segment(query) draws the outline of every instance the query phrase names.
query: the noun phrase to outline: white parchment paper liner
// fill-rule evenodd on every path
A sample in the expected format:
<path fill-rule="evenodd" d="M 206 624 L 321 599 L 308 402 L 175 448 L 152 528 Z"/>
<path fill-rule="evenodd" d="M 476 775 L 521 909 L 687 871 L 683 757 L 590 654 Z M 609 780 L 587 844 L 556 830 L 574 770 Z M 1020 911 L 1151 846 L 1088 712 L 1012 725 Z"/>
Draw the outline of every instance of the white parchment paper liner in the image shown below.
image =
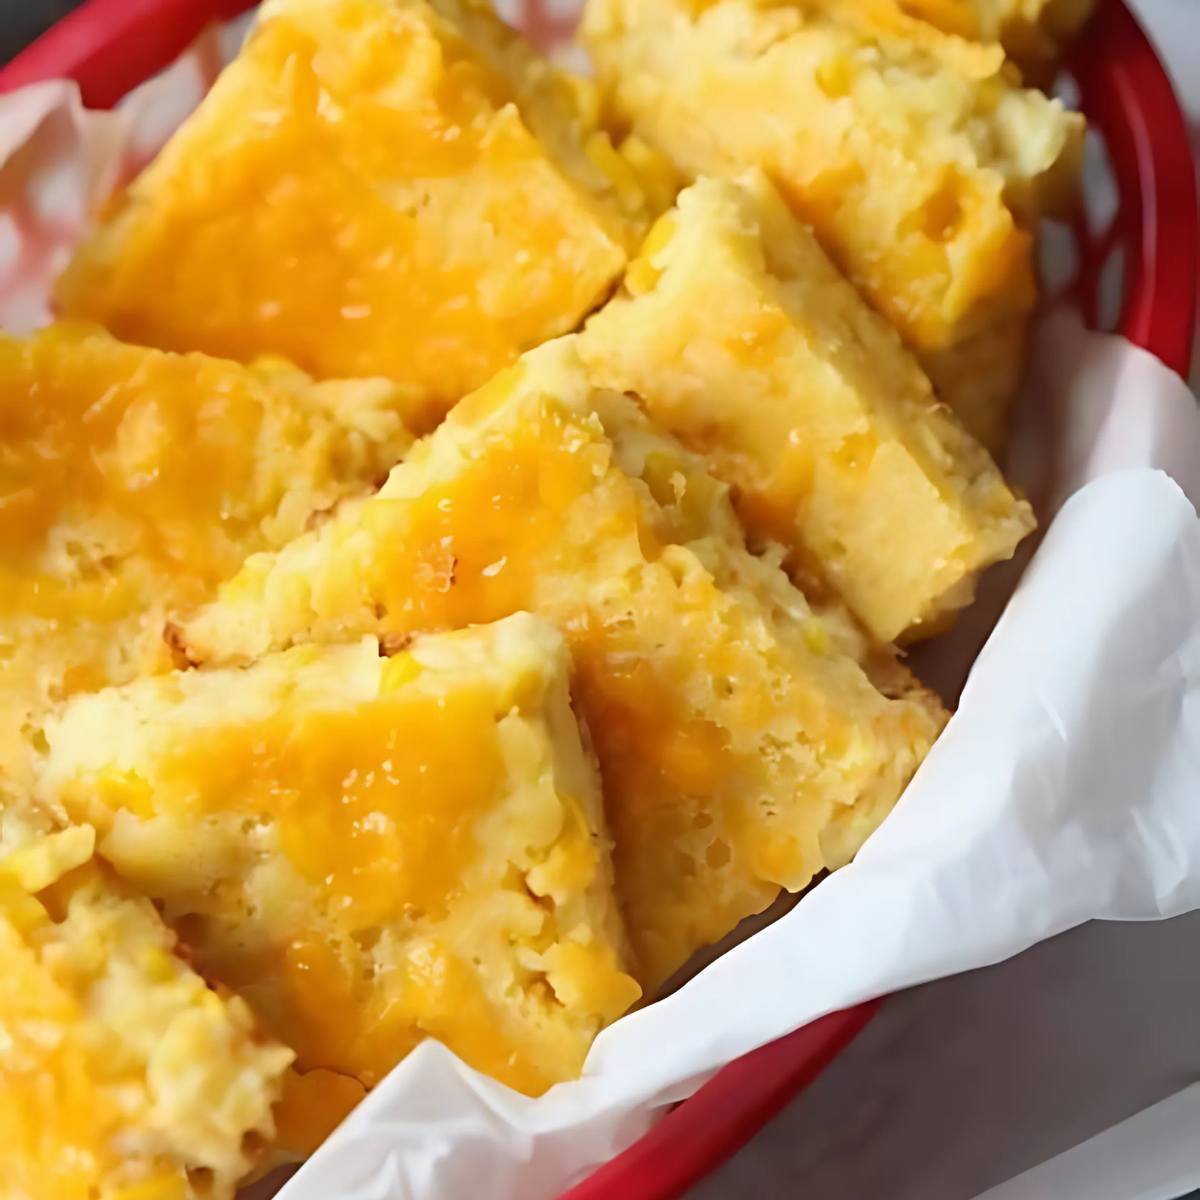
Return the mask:
<path fill-rule="evenodd" d="M 973 669 L 953 720 L 891 816 L 851 864 L 809 892 L 788 915 L 724 955 L 674 995 L 621 1020 L 597 1040 L 582 1078 L 532 1101 L 482 1077 L 431 1041 L 410 1054 L 280 1193 L 283 1200 L 551 1197 L 641 1135 L 666 1104 L 685 1097 L 724 1063 L 827 1012 L 930 979 L 1003 959 L 1088 919 L 1151 920 L 1200 907 L 1200 524 L 1188 496 L 1200 496 L 1200 417 L 1185 385 L 1157 361 L 1120 339 L 1088 334 L 1063 313 L 1041 328 L 1037 379 L 1039 407 L 1057 412 L 1057 495 L 1042 512 L 1063 504 Z M 21 330 L 48 319 L 47 289 L 94 205 L 193 105 L 206 76 L 194 57 L 142 91 L 115 116 L 85 113 L 72 87 L 52 83 L 0 100 L 0 323 Z M 948 641 L 944 655 L 966 653 Z"/>

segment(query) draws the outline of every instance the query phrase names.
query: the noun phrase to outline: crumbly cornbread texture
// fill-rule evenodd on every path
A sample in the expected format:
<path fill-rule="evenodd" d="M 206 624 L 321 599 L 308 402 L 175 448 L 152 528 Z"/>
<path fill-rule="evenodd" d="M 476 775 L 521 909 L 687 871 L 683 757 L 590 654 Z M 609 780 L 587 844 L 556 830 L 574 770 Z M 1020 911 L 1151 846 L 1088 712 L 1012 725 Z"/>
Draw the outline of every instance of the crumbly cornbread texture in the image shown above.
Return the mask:
<path fill-rule="evenodd" d="M 178 356 L 126 345 L 91 327 L 58 326 L 22 339 L 0 335 L 0 693 L 0 766 L 9 777 L 21 778 L 24 736 L 47 705 L 73 694 L 171 667 L 162 632 L 167 612 L 199 603 L 239 568 L 248 554 L 287 542 L 339 499 L 377 485 L 412 440 L 400 418 L 396 386 L 380 381 L 317 384 L 279 361 L 247 367 L 198 355 Z"/>
<path fill-rule="evenodd" d="M 618 889 L 646 991 L 651 991 L 690 955 L 772 901 L 781 886 L 800 889 L 822 868 L 844 864 L 888 811 L 941 727 L 943 711 L 885 651 L 874 651 L 840 613 L 817 614 L 776 565 L 748 553 L 726 492 L 698 458 L 652 427 L 632 400 L 590 386 L 572 337 L 537 349 L 460 404 L 441 427 L 415 447 L 375 497 L 343 506 L 334 520 L 277 553 L 258 555 L 177 633 L 182 650 L 197 662 L 239 662 L 292 643 L 371 632 L 390 642 L 422 629 L 462 626 L 526 609 L 548 618 L 564 633 L 574 660 L 576 701 L 590 728 L 602 769 Z"/>
<path fill-rule="evenodd" d="M 588 0 L 584 32 L 615 113 L 692 177 L 762 166 L 841 268 L 901 333 L 970 431 L 989 448 L 1002 440 L 1008 403 L 1021 377 L 1026 327 L 1035 297 L 1031 226 L 1042 209 L 1062 203 L 1075 186 L 1083 119 L 1037 91 L 1021 88 L 1000 47 L 951 37 L 886 0 Z"/>
<path fill-rule="evenodd" d="M 29 834 L 31 811 L 20 819 L 28 834 L 0 850 L 0 1180 L 4 1200 L 228 1200 L 274 1130 L 272 1114 L 292 1052 L 260 1035 L 244 1001 L 213 992 L 176 952 L 176 941 L 148 900 L 131 897 L 93 857 L 95 831 L 84 825 L 54 831 L 50 825 Z M 7 815 L 5 834 L 17 824 Z"/>
<path fill-rule="evenodd" d="M 100 851 L 129 885 L 153 899 L 191 946 L 200 970 L 243 996 L 272 1033 L 296 1051 L 299 1069 L 337 1072 L 370 1087 L 425 1036 L 439 1039 L 472 1066 L 528 1094 L 577 1075 L 596 1032 L 631 1006 L 640 990 L 626 969 L 625 941 L 614 898 L 598 778 L 570 709 L 564 641 L 553 628 L 522 612 L 492 626 L 422 637 L 387 659 L 373 637 L 338 646 L 307 645 L 265 658 L 247 669 L 180 672 L 77 698 L 45 729 L 48 749 L 37 788 L 40 799 L 97 828 Z"/>
<path fill-rule="evenodd" d="M 680 194 L 677 207 L 662 217 L 629 269 L 622 293 L 591 319 L 578 344 L 593 380 L 601 386 L 638 393 L 650 417 L 708 459 L 715 474 L 735 488 L 735 504 L 752 536 L 785 544 L 802 579 L 818 579 L 840 596 L 881 641 L 918 635 L 970 600 L 977 571 L 1010 554 L 1034 522 L 1029 505 L 1015 499 L 990 457 L 933 394 L 928 379 L 887 321 L 872 310 L 829 261 L 810 232 L 795 220 L 765 177 L 757 170 L 736 180 L 704 178 Z"/>
<path fill-rule="evenodd" d="M 621 155 L 599 128 L 594 87 L 549 65 L 477 0 L 267 0 L 245 49 L 220 77 L 202 104 L 82 248 L 58 289 L 64 311 L 98 320 L 124 337 L 177 350 L 198 350 L 244 360 L 263 352 L 282 354 L 319 378 L 385 375 L 407 385 L 422 400 L 427 424 L 525 349 L 573 328 L 607 293 L 648 223 L 641 156 Z"/>

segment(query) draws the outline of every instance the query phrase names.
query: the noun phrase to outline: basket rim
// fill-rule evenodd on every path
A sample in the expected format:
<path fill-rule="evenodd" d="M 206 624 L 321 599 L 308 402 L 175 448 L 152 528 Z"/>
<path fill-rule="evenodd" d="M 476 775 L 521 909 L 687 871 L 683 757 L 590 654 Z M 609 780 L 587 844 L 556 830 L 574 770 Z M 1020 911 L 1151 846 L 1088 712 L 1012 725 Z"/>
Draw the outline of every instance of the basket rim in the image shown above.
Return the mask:
<path fill-rule="evenodd" d="M 1120 196 L 1116 233 L 1126 236 L 1127 284 L 1118 332 L 1186 378 L 1192 360 L 1200 269 L 1200 227 L 1195 164 L 1184 117 L 1166 71 L 1146 33 L 1123 0 L 1101 0 L 1091 22 L 1069 52 L 1066 65 L 1078 83 L 1083 111 L 1105 134 Z M 827 1015 L 726 1065 L 686 1100 L 662 1117 L 643 1137 L 563 1194 L 562 1200 L 666 1200 L 675 1197 L 735 1153 L 795 1095 L 813 1081 L 871 1020 L 884 1001 L 876 999 Z M 62 77 L 76 81 L 87 106 L 106 109 L 173 61 L 210 22 L 227 20 L 252 8 L 256 0 L 87 0 L 0 69 L 0 93 Z M 123 56 L 112 53 L 119 43 L 127 48 Z"/>

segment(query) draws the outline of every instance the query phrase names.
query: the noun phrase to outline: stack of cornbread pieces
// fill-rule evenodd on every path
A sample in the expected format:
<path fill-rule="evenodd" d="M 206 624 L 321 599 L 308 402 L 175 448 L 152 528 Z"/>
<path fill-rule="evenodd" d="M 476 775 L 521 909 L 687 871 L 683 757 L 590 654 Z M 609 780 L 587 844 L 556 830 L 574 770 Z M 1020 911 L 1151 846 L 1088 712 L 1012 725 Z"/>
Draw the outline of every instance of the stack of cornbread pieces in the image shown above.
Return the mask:
<path fill-rule="evenodd" d="M 583 22 L 595 83 L 553 67 L 474 0 L 265 0 L 245 48 L 147 170 L 113 201 L 59 282 L 59 324 L 0 344 L 0 1193 L 11 1200 L 215 1200 L 277 1163 L 304 1157 L 420 1039 L 436 1037 L 470 1065 L 531 1096 L 578 1074 L 594 1035 L 748 917 L 848 861 L 897 800 L 947 719 L 941 703 L 910 674 L 897 647 L 943 629 L 970 600 L 980 571 L 1011 556 L 1035 521 L 997 469 L 1035 301 L 1033 250 L 1039 218 L 1070 202 L 1082 133 L 1080 118 L 1028 87 L 996 38 L 1042 73 L 1084 9 L 1052 0 L 590 0 Z"/>

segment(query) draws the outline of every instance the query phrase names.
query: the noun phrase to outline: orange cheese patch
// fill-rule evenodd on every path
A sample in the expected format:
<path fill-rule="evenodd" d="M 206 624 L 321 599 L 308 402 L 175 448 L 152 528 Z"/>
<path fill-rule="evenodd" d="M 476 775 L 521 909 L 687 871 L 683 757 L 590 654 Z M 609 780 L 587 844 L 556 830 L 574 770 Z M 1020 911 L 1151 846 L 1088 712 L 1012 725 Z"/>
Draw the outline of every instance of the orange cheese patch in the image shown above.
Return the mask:
<path fill-rule="evenodd" d="M 578 700 L 599 753 L 610 821 L 615 829 L 617 884 L 646 986 L 653 988 L 692 953 L 770 902 L 780 886 L 802 888 L 820 868 L 843 862 L 893 802 L 940 727 L 942 712 L 888 656 L 868 646 L 839 613 L 817 614 L 778 569 L 748 553 L 726 495 L 696 458 L 653 429 L 631 401 L 590 387 L 571 338 L 538 349 L 467 400 L 395 470 L 382 490 L 277 554 L 257 556 L 179 631 L 179 641 L 194 662 L 244 661 L 293 642 L 336 640 L 367 631 L 393 643 L 416 631 L 496 619 L 517 608 L 534 611 L 560 628 L 573 655 Z"/>
<path fill-rule="evenodd" d="M 66 274 L 59 292 L 64 311 L 101 321 L 123 336 L 172 349 L 196 349 L 244 360 L 266 351 L 284 355 L 318 377 L 383 375 L 405 384 L 421 399 L 424 421 L 431 423 L 464 394 L 531 345 L 572 328 L 606 293 L 647 222 L 646 201 L 634 171 L 597 127 L 587 85 L 558 73 L 473 0 L 275 0 L 265 5 L 249 42 L 194 115 L 121 201 Z"/>
<path fill-rule="evenodd" d="M 894 0 L 784 0 L 714 0 L 588 0 L 583 32 L 614 111 L 691 178 L 762 167 L 850 281 L 895 325 L 971 432 L 991 448 L 1002 440 L 1006 411 L 1021 379 L 1025 331 L 1035 298 L 1032 225 L 1040 211 L 1062 207 L 1075 191 L 1084 121 L 1038 91 L 1022 88 L 999 46 L 967 42 L 904 12 Z"/>
<path fill-rule="evenodd" d="M 799 574 L 841 597 L 875 637 L 883 641 L 922 634 L 971 599 L 975 574 L 1009 555 L 1033 523 L 1032 511 L 1015 498 L 987 453 L 938 402 L 928 380 L 894 331 L 837 272 L 808 230 L 795 220 L 760 171 L 729 179 L 703 179 L 680 194 L 677 207 L 660 219 L 628 273 L 623 291 L 589 321 L 579 346 L 593 380 L 606 387 L 636 393 L 650 416 L 708 459 L 715 474 L 736 488 L 736 505 L 752 537 L 785 545 Z"/>
<path fill-rule="evenodd" d="M 176 953 L 176 941 L 148 900 L 132 897 L 91 856 L 92 830 L 75 827 L 59 832 L 42 831 L 15 849 L 0 850 L 0 1109 L 0 1193 L 6 1197 L 51 1197 L 55 1200 L 195 1200 L 232 1200 L 238 1181 L 251 1170 L 274 1129 L 272 1113 L 292 1053 L 262 1035 L 242 1000 L 216 994 Z"/>
<path fill-rule="evenodd" d="M 614 902 L 597 779 L 568 704 L 566 652 L 557 633 L 523 613 L 495 625 L 425 637 L 388 660 L 373 639 L 340 646 L 306 646 L 264 658 L 247 670 L 178 673 L 75 699 L 48 727 L 40 795 L 97 826 L 101 851 L 125 879 L 161 904 L 208 974 L 246 998 L 275 1036 L 295 1050 L 301 1071 L 330 1071 L 372 1087 L 423 1038 L 436 1037 L 481 1071 L 533 1095 L 578 1072 L 593 1036 L 637 999 L 638 987 L 624 970 L 624 937 Z"/>
<path fill-rule="evenodd" d="M 56 326 L 26 338 L 0 337 L 0 645 L 0 691 L 4 692 L 0 761 L 9 772 L 21 772 L 18 735 L 46 706 L 72 694 L 171 666 L 162 630 L 169 611 L 201 602 L 252 553 L 285 543 L 341 498 L 366 491 L 384 475 L 410 443 L 396 386 L 380 381 L 317 384 L 284 363 L 263 361 L 251 367 L 196 355 L 179 356 L 125 345 L 87 326 Z"/>

